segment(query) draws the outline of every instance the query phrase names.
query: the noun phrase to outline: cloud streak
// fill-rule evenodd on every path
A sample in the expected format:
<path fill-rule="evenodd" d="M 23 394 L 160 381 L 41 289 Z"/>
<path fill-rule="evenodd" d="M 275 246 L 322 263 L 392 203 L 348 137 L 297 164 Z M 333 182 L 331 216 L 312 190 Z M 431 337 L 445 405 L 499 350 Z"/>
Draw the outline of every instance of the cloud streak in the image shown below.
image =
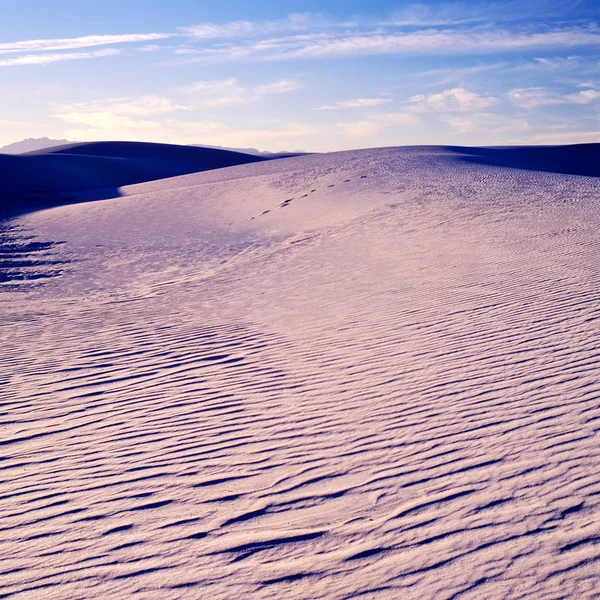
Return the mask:
<path fill-rule="evenodd" d="M 24 55 L 6 59 L 0 59 L 0 67 L 27 65 L 43 65 L 63 61 L 77 60 L 115 56 L 122 52 L 118 49 L 105 49 L 91 52 L 66 53 L 46 54 L 34 54 Z"/>
<path fill-rule="evenodd" d="M 517 88 L 509 91 L 507 97 L 512 104 L 520 108 L 527 109 L 532 109 L 547 106 L 570 104 L 579 104 L 577 105 L 589 104 L 596 101 L 600 101 L 600 91 L 593 89 L 588 89 L 578 92 L 570 94 L 560 94 L 554 93 L 544 88 L 536 87 L 538 88 Z"/>
<path fill-rule="evenodd" d="M 61 50 L 72 50 L 107 45 L 150 41 L 169 38 L 174 34 L 160 33 L 149 33 L 147 34 L 94 35 L 71 38 L 29 40 L 4 43 L 0 43 L 0 54 L 16 53 L 21 52 L 45 52 Z"/>
<path fill-rule="evenodd" d="M 389 103 L 393 100 L 386 98 L 358 98 L 349 100 L 339 101 L 332 105 L 324 105 L 314 110 L 331 110 L 355 108 L 375 107 L 384 104 Z"/>
<path fill-rule="evenodd" d="M 292 79 L 282 79 L 248 88 L 240 84 L 236 78 L 232 77 L 221 80 L 198 81 L 184 90 L 191 95 L 190 103 L 195 107 L 220 107 L 245 103 L 258 100 L 268 95 L 288 93 L 303 88 L 302 83 Z"/>
<path fill-rule="evenodd" d="M 309 14 L 294 13 L 288 16 L 286 19 L 257 22 L 241 20 L 223 24 L 207 23 L 198 24 L 179 28 L 182 33 L 198 40 L 204 40 L 258 36 L 268 34 L 286 31 L 302 31 L 308 28 L 317 26 L 317 19 Z"/>
<path fill-rule="evenodd" d="M 189 60 L 218 62 L 237 61 L 263 61 L 328 58 L 379 55 L 408 54 L 422 55 L 426 54 L 483 55 L 494 53 L 507 53 L 559 47 L 563 49 L 581 46 L 600 46 L 600 29 L 590 26 L 538 31 L 483 28 L 467 29 L 430 28 L 417 30 L 370 31 L 352 31 L 334 34 L 315 32 L 299 35 L 291 35 L 246 42 L 221 44 L 198 49 L 197 57 Z"/>
<path fill-rule="evenodd" d="M 422 112 L 429 110 L 440 112 L 458 112 L 475 111 L 485 109 L 499 102 L 498 99 L 492 96 L 482 96 L 464 88 L 452 88 L 439 93 L 428 95 L 416 95 L 407 100 L 412 105 L 412 109 L 418 112 Z"/>

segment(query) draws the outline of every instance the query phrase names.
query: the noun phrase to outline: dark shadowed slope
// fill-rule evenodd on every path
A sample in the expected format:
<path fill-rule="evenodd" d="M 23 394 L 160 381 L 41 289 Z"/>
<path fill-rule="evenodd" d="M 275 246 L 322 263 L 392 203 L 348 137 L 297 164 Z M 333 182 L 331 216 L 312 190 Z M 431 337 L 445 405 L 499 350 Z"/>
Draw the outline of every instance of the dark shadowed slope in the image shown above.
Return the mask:
<path fill-rule="evenodd" d="M 600 176 L 600 143 L 559 146 L 528 146 L 506 147 L 467 147 L 451 146 L 446 149 L 465 155 L 465 160 L 475 163 L 512 168 L 596 177 Z"/>
<path fill-rule="evenodd" d="M 50 205 L 58 202 L 57 195 L 64 196 L 76 191 L 103 190 L 94 195 L 95 199 L 117 196 L 120 186 L 264 160 L 258 157 L 221 150 L 162 144 L 130 142 L 95 142 L 67 145 L 19 156 L 0 155 L 0 215 L 12 214 L 41 205 Z"/>
<path fill-rule="evenodd" d="M 218 146 L 198 144 L 193 144 L 194 147 L 200 147 L 234 151 L 270 159 L 279 158 L 299 156 L 312 153 L 299 150 L 293 151 L 287 151 L 283 150 L 277 151 L 261 151 L 255 148 L 239 148 Z"/>

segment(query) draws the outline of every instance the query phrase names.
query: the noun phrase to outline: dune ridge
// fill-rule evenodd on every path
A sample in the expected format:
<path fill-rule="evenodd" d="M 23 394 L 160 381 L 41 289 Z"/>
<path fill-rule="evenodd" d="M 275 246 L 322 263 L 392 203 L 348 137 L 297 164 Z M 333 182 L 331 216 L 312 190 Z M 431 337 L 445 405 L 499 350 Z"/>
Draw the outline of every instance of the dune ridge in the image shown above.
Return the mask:
<path fill-rule="evenodd" d="M 4 268 L 0 286 L 1 488 L 0 596 L 19 599 L 84 597 L 362 599 L 598 598 L 600 478 L 599 284 L 600 178 L 563 173 L 542 155 L 521 165 L 500 151 L 484 162 L 465 160 L 475 151 L 414 146 L 314 155 L 230 167 L 119 188 L 119 197 L 30 213 L 8 221 L 2 238 L 18 264 Z"/>
<path fill-rule="evenodd" d="M 1 216 L 42 206 L 49 206 L 71 200 L 74 192 L 97 191 L 87 197 L 97 199 L 114 197 L 121 186 L 246 163 L 259 162 L 264 158 L 223 150 L 174 145 L 136 142 L 94 142 L 69 144 L 18 155 L 0 155 L 0 201 L 2 209 Z"/>

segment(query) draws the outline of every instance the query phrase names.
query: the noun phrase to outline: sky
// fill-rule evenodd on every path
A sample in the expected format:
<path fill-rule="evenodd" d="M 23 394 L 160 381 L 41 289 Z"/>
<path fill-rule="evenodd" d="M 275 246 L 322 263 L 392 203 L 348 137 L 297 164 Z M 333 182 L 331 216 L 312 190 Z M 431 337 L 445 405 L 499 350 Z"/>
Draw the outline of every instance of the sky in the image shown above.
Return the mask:
<path fill-rule="evenodd" d="M 268 1 L 126 0 L 0 0 L 0 146 L 32 136 L 76 141 L 129 140 L 281 150 L 329 151 L 371 147 L 425 144 L 488 145 L 600 142 L 600 8 L 596 1 L 511 0 L 413 3 L 376 0 Z"/>

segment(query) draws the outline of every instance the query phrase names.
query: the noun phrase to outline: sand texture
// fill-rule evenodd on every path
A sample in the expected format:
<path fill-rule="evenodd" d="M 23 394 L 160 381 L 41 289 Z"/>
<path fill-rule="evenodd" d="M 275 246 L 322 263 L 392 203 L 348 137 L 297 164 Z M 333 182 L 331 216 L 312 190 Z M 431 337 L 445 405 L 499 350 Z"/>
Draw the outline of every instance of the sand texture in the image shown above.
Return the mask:
<path fill-rule="evenodd" d="M 570 165 L 541 149 L 531 157 L 510 149 L 490 153 L 430 147 L 394 148 L 306 156 L 242 165 L 119 188 L 112 198 L 27 212 L 0 224 L 0 599 L 131 598 L 153 600 L 188 598 L 331 599 L 363 598 L 421 600 L 600 598 L 600 180 L 597 176 L 598 147 L 590 145 Z"/>

